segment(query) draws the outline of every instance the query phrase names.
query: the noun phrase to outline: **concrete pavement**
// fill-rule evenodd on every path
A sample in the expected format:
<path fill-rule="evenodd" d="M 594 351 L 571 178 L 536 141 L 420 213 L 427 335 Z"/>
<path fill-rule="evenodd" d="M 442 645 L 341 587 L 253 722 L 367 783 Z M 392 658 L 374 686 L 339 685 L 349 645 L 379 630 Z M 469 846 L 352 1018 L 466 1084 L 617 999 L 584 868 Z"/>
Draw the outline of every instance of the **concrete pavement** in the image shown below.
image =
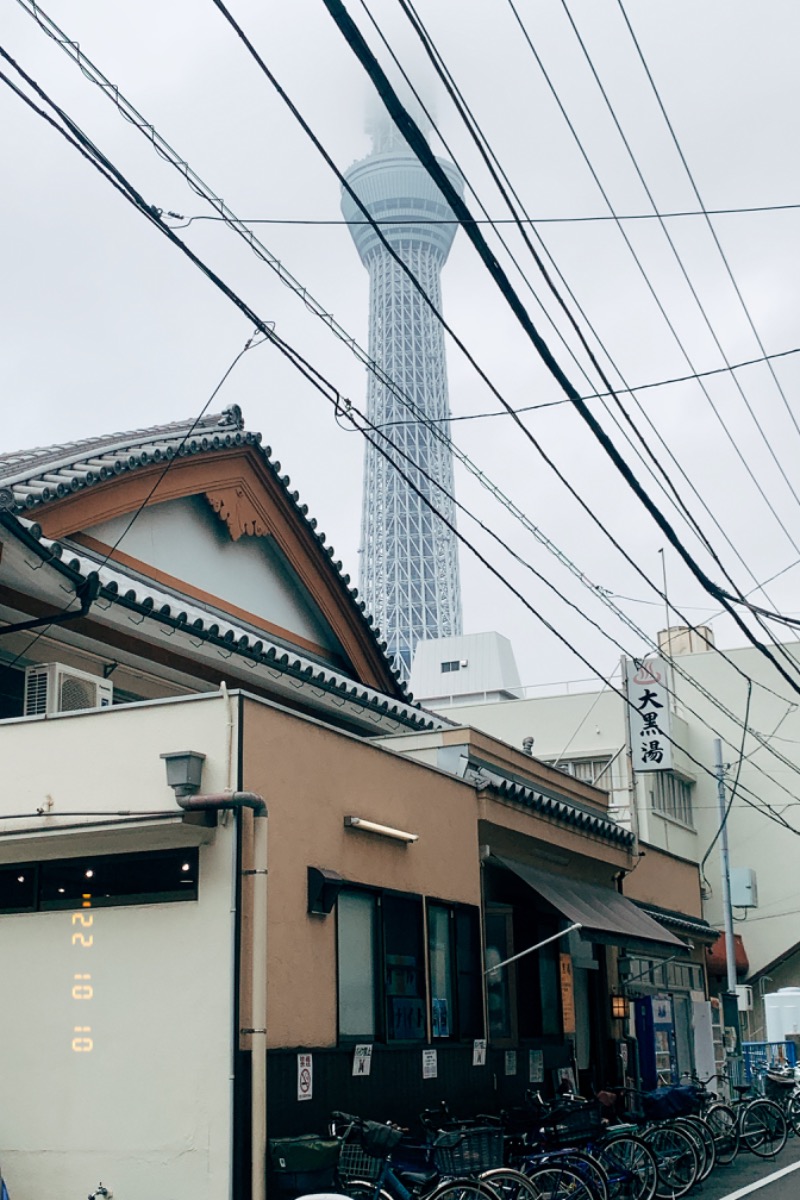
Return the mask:
<path fill-rule="evenodd" d="M 800 1139 L 793 1137 L 775 1160 L 762 1160 L 749 1153 L 740 1152 L 734 1163 L 727 1167 L 717 1167 L 712 1176 L 698 1191 L 703 1200 L 777 1200 L 798 1200 L 800 1196 Z"/>

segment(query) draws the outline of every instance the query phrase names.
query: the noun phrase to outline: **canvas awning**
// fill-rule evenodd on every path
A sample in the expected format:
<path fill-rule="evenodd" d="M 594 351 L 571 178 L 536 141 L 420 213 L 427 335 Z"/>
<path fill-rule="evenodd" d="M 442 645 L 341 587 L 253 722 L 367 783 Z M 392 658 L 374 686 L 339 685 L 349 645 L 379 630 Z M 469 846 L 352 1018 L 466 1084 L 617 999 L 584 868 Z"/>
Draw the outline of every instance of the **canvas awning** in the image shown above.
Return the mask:
<path fill-rule="evenodd" d="M 567 919 L 572 924 L 581 924 L 580 936 L 587 941 L 622 946 L 630 953 L 649 953 L 662 956 L 689 952 L 686 944 L 628 899 L 613 889 L 545 871 L 514 860 L 492 855 L 486 861 L 512 872 Z"/>

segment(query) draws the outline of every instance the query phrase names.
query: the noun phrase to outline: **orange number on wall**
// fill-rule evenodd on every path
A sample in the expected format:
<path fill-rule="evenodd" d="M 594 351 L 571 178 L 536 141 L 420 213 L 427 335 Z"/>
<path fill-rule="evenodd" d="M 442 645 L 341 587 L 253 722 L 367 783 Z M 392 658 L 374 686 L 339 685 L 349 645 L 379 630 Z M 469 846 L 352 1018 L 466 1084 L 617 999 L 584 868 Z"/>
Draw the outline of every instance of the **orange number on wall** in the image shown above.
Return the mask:
<path fill-rule="evenodd" d="M 72 914 L 71 919 L 73 925 L 78 924 L 82 925 L 84 927 L 91 927 L 93 923 L 93 914 L 86 914 L 78 912 Z"/>
<path fill-rule="evenodd" d="M 76 932 L 72 934 L 72 945 L 80 945 L 84 947 L 91 947 L 93 944 L 93 935 L 88 935 L 88 939 L 82 932 Z"/>

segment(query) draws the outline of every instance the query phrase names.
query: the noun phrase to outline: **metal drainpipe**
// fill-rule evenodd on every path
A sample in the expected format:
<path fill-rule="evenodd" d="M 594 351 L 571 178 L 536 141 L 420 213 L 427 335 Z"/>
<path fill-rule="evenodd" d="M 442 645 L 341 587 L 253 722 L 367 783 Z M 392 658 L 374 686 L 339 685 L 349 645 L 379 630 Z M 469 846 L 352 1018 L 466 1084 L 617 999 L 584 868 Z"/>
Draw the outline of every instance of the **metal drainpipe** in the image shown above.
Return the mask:
<path fill-rule="evenodd" d="M 247 1031 L 251 1036 L 252 1081 L 251 1086 L 251 1178 L 252 1200 L 265 1200 L 266 1190 L 267 1115 L 266 1096 L 267 941 L 267 809 L 264 799 L 256 793 L 237 791 L 212 794 L 198 794 L 177 797 L 180 807 L 189 811 L 251 808 L 254 814 L 254 867 L 252 871 L 253 883 L 253 915 L 251 944 L 252 1028 Z"/>

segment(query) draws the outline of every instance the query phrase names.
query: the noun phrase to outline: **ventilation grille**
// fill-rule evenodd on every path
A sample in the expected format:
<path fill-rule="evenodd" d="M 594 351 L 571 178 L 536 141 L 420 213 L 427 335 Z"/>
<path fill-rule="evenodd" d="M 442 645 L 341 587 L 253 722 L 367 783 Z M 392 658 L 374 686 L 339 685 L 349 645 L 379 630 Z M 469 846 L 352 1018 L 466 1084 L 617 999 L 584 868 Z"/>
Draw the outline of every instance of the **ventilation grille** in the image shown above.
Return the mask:
<path fill-rule="evenodd" d="M 59 702 L 58 711 L 66 712 L 92 708 L 97 705 L 97 689 L 96 684 L 64 673 L 60 679 Z"/>
<path fill-rule="evenodd" d="M 47 671 L 28 672 L 26 676 L 25 685 L 24 711 L 26 715 L 40 715 L 46 713 L 47 709 L 48 681 Z"/>

